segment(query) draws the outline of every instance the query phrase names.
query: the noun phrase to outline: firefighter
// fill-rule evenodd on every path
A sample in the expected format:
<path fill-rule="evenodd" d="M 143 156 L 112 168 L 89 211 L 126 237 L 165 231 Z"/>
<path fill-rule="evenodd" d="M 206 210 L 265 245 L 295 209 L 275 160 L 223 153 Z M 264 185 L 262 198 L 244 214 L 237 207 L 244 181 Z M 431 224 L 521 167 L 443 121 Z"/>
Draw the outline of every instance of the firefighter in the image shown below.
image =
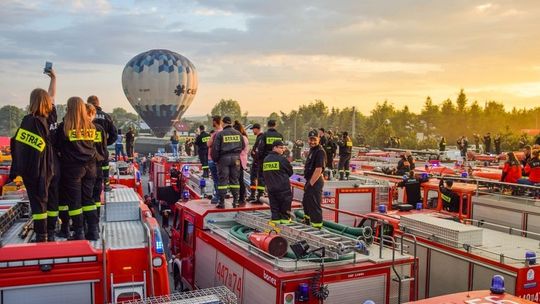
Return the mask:
<path fill-rule="evenodd" d="M 283 135 L 276 130 L 276 120 L 269 120 L 267 123 L 267 131 L 262 134 L 257 149 L 257 157 L 259 164 L 263 162 L 265 158 L 272 149 L 272 145 L 274 141 L 279 140 L 283 141 Z M 262 168 L 262 166 L 259 166 L 258 174 L 257 187 L 257 193 L 256 202 L 260 203 L 260 197 L 263 196 L 265 188 L 265 183 Z"/>
<path fill-rule="evenodd" d="M 275 224 L 279 223 L 283 224 L 287 224 L 291 222 L 290 215 L 292 197 L 292 193 L 289 178 L 293 173 L 292 167 L 290 163 L 283 155 L 285 148 L 284 144 L 281 140 L 277 140 L 272 143 L 273 148 L 265 158 L 262 165 L 264 178 L 265 180 L 269 198 L 271 214 L 271 222 Z"/>
<path fill-rule="evenodd" d="M 255 123 L 252 127 L 253 134 L 257 137 L 252 148 L 251 149 L 250 154 L 252 158 L 250 169 L 250 195 L 247 200 L 253 202 L 258 201 L 256 198 L 257 189 L 257 185 L 259 170 L 259 162 L 257 157 L 258 153 L 258 147 L 263 133 L 262 133 L 260 124 Z M 262 190 L 264 192 L 264 186 Z"/>
<path fill-rule="evenodd" d="M 321 206 L 322 198 L 322 191 L 324 184 L 323 171 L 325 167 L 325 163 L 326 157 L 324 149 L 320 146 L 317 131 L 313 130 L 308 133 L 310 150 L 305 165 L 304 176 L 306 181 L 302 203 L 304 211 L 304 222 L 316 228 L 322 228 L 323 223 Z"/>
<path fill-rule="evenodd" d="M 134 132 L 133 127 L 130 127 L 129 126 L 128 131 L 125 135 L 126 145 L 126 151 L 128 158 L 128 162 L 133 163 L 134 157 L 134 142 L 135 136 Z"/>
<path fill-rule="evenodd" d="M 240 153 L 244 147 L 244 142 L 241 133 L 231 127 L 232 121 L 230 117 L 227 116 L 223 118 L 224 129 L 216 135 L 212 147 L 212 158 L 217 164 L 219 180 L 218 188 L 219 196 L 219 202 L 216 207 L 219 208 L 224 208 L 224 201 L 228 188 L 231 192 L 233 197 L 233 207 L 237 207 L 239 200 L 239 186 Z"/>
<path fill-rule="evenodd" d="M 446 149 L 446 145 L 447 145 L 445 137 L 441 137 L 441 139 L 439 143 L 439 150 L 440 152 L 444 152 Z"/>
<path fill-rule="evenodd" d="M 418 178 L 415 177 L 415 173 L 411 170 L 408 175 L 409 176 L 405 175 L 403 181 L 399 182 L 396 186 L 405 188 L 406 196 L 407 200 L 406 203 L 415 206 L 417 202 L 422 202 L 421 191 L 421 184 L 428 181 L 429 177 L 426 175 L 422 177 Z"/>
<path fill-rule="evenodd" d="M 56 227 L 59 211 L 58 207 L 59 203 L 59 184 L 61 171 L 58 156 L 58 152 L 53 145 L 52 149 L 53 151 L 53 177 L 52 177 L 48 192 L 47 209 L 47 241 L 55 241 Z M 50 143 L 54 142 L 56 131 L 58 125 L 57 120 L 57 114 L 55 105 L 56 81 L 56 75 L 53 69 L 45 72 L 50 78 L 50 82 L 48 92 L 52 100 L 52 110 L 47 119 L 49 129 Z"/>
<path fill-rule="evenodd" d="M 197 148 L 199 159 L 200 160 L 203 172 L 203 176 L 204 178 L 208 178 L 209 177 L 208 154 L 208 148 L 207 144 L 209 139 L 210 139 L 210 134 L 209 134 L 205 131 L 205 127 L 204 125 L 200 125 L 198 129 L 199 129 L 199 135 L 196 137 L 195 144 Z"/>
<path fill-rule="evenodd" d="M 47 91 L 38 88 L 32 91 L 30 97 L 29 114 L 23 117 L 21 124 L 13 138 L 11 138 L 10 147 L 12 155 L 12 163 L 10 171 L 10 179 L 14 179 L 18 176 L 21 176 L 25 185 L 32 212 L 33 228 L 36 235 L 36 242 L 47 242 L 48 196 L 49 187 L 54 173 L 53 152 L 47 119 L 53 108 L 52 98 Z"/>
<path fill-rule="evenodd" d="M 92 95 L 87 98 L 87 103 L 92 104 L 96 109 L 96 116 L 93 123 L 101 125 L 105 132 L 106 143 L 108 147 L 109 146 L 116 142 L 117 134 L 117 129 L 114 124 L 110 115 L 104 112 L 100 106 L 100 102 L 97 96 Z M 105 158 L 102 165 L 104 188 L 106 192 L 111 190 L 109 178 L 109 156 L 108 151 L 109 150 L 105 149 Z"/>
<path fill-rule="evenodd" d="M 338 142 L 339 150 L 339 161 L 338 166 L 339 178 L 340 180 L 349 179 L 350 170 L 349 169 L 349 165 L 351 157 L 353 144 L 351 139 L 348 135 L 348 132 L 343 132 L 341 140 Z"/>
<path fill-rule="evenodd" d="M 68 204 L 70 218 L 73 224 L 74 232 L 71 239 L 80 240 L 85 239 L 84 226 L 84 220 L 87 224 L 86 240 L 97 240 L 98 236 L 97 209 L 96 205 L 92 197 L 93 188 L 96 177 L 96 149 L 94 145 L 96 128 L 88 116 L 84 102 L 80 97 L 70 97 L 67 102 L 67 108 L 64 120 L 58 127 L 58 131 L 55 144 L 60 152 L 62 173 L 61 180 L 64 190 L 63 194 Z"/>
<path fill-rule="evenodd" d="M 452 212 L 459 212 L 459 204 L 460 198 L 458 194 L 452 191 L 453 181 L 451 180 L 445 180 L 441 177 L 439 184 L 439 188 L 441 196 L 443 203 L 443 209 Z"/>
<path fill-rule="evenodd" d="M 487 154 L 491 154 L 491 136 L 489 131 L 483 138 L 484 145 L 485 147 L 484 152 Z"/>
<path fill-rule="evenodd" d="M 106 143 L 105 132 L 102 126 L 98 124 L 94 124 L 96 128 L 94 143 L 96 150 L 96 178 L 94 183 L 92 195 L 95 206 L 96 204 L 97 221 L 99 224 L 100 209 L 102 204 L 101 199 L 101 195 L 103 188 L 103 172 L 101 168 L 105 159 L 107 153 L 106 151 L 107 147 Z M 90 104 L 86 104 L 86 108 L 88 116 L 92 122 L 95 118 L 96 110 L 94 106 Z"/>
<path fill-rule="evenodd" d="M 293 161 L 302 161 L 302 152 L 304 144 L 302 140 L 298 139 L 294 142 L 293 149 Z"/>
<path fill-rule="evenodd" d="M 208 149 L 208 163 L 210 172 L 212 177 L 214 188 L 214 194 L 212 198 L 211 203 L 215 204 L 219 202 L 219 193 L 218 189 L 219 179 L 218 174 L 217 163 L 212 158 L 212 150 L 213 144 L 215 137 L 218 133 L 222 131 L 222 121 L 221 116 L 215 114 L 212 118 L 213 129 L 210 134 L 210 138 L 207 143 Z"/>
<path fill-rule="evenodd" d="M 321 145 L 325 151 L 327 157 L 326 162 L 326 167 L 325 174 L 329 180 L 332 180 L 334 173 L 334 165 L 333 161 L 336 154 L 337 149 L 337 145 L 334 138 L 333 133 L 331 130 L 327 130 L 329 131 L 326 131 L 327 135 L 327 140 L 325 145 Z"/>

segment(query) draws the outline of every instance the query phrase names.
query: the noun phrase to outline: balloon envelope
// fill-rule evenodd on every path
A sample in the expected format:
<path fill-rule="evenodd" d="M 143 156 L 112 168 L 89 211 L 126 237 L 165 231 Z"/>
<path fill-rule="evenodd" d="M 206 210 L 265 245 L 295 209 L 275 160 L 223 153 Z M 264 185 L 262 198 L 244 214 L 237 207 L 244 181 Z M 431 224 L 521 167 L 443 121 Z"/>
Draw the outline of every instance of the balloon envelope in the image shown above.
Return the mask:
<path fill-rule="evenodd" d="M 157 137 L 163 137 L 171 128 L 172 124 L 182 116 L 191 104 L 196 94 L 198 85 L 197 72 L 193 64 L 186 57 L 171 51 L 158 49 L 148 51 L 140 54 L 131 59 L 124 68 L 122 76 L 122 84 L 124 93 L 132 106 L 152 130 Z"/>

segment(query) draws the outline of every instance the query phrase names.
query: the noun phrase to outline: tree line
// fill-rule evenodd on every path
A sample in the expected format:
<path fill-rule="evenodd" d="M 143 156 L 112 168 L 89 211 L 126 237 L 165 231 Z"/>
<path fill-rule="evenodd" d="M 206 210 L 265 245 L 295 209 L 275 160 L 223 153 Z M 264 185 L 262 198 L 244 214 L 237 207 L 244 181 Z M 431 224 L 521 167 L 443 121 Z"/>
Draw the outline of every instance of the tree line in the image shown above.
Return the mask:
<path fill-rule="evenodd" d="M 323 127 L 336 133 L 347 131 L 350 135 L 354 134 L 353 140 L 357 142 L 362 135 L 365 139 L 365 143 L 373 147 L 383 147 L 390 136 L 399 137 L 403 148 L 413 149 L 438 148 L 438 143 L 443 135 L 449 145 L 454 145 L 458 138 L 466 135 L 472 144 L 475 133 L 481 137 L 488 132 L 493 136 L 500 133 L 502 140 L 502 148 L 506 150 L 517 149 L 521 138 L 526 137 L 529 143 L 533 143 L 535 135 L 526 135 L 521 132 L 525 129 L 538 129 L 540 121 L 540 107 L 529 109 L 519 109 L 514 107 L 510 111 L 506 111 L 503 103 L 495 101 L 488 101 L 481 105 L 478 101 L 469 102 L 463 88 L 455 100 L 447 99 L 438 104 L 428 96 L 420 109 L 419 113 L 412 112 L 408 105 L 399 109 L 387 100 L 377 104 L 367 116 L 359 112 L 357 107 L 349 107 L 343 108 L 329 107 L 323 100 L 316 100 L 289 112 L 271 113 L 267 119 L 277 119 L 279 126 L 278 128 L 287 140 L 305 139 L 309 130 Z M 247 114 L 241 112 L 240 103 L 234 100 L 222 100 L 212 109 L 211 114 L 228 115 L 245 123 L 251 123 Z"/>

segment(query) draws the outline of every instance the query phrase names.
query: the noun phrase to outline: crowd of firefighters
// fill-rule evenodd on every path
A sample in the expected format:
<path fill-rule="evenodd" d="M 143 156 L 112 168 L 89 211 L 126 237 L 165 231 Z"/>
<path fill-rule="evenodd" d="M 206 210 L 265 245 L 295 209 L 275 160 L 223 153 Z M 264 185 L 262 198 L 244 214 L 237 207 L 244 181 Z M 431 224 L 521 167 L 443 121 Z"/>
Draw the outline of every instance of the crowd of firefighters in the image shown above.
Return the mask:
<path fill-rule="evenodd" d="M 216 204 L 216 208 L 225 208 L 225 195 L 230 192 L 233 198 L 232 205 L 236 207 L 245 204 L 247 200 L 255 204 L 262 203 L 261 198 L 267 191 L 273 223 L 287 224 L 291 222 L 291 212 L 292 195 L 289 179 L 293 172 L 290 161 L 284 156 L 285 146 L 282 134 L 276 130 L 276 120 L 269 120 L 264 133 L 260 124 L 255 124 L 251 127 L 256 138 L 254 144 L 250 147 L 248 137 L 244 128 L 239 121 L 234 121 L 229 117 L 212 116 L 213 130 L 209 133 L 205 132 L 205 127 L 201 125 L 195 142 L 203 171 L 203 177 L 212 177 L 214 184 L 214 195 L 211 202 Z M 322 227 L 322 214 L 321 205 L 324 180 L 324 172 L 331 172 L 333 168 L 333 161 L 339 146 L 339 153 L 340 159 L 338 169 L 341 180 L 349 177 L 349 163 L 352 151 L 352 141 L 345 131 L 338 141 L 334 141 L 332 132 L 326 132 L 322 128 L 317 131 L 313 130 L 308 133 L 308 143 L 310 148 L 305 163 L 304 176 L 305 180 L 304 195 L 302 202 L 305 213 L 304 222 L 318 228 Z M 293 159 L 301 159 L 300 151 L 303 147 L 303 141 L 297 140 L 293 147 Z M 246 197 L 247 192 L 243 179 L 243 171 L 250 169 L 250 196 Z M 248 156 L 252 158 L 248 169 Z"/>
<path fill-rule="evenodd" d="M 36 237 L 35 242 L 55 241 L 56 236 L 77 240 L 97 240 L 99 236 L 99 211 L 101 204 L 101 195 L 103 188 L 110 191 L 108 177 L 109 166 L 107 146 L 113 144 L 117 138 L 117 131 L 110 116 L 101 109 L 98 97 L 89 95 L 86 104 L 81 97 L 70 97 L 67 101 L 67 112 L 59 124 L 54 101 L 56 93 L 56 75 L 52 69 L 45 72 L 50 78 L 49 90 L 35 89 L 30 94 L 29 114 L 24 117 L 15 135 L 11 140 L 12 163 L 10 173 L 10 180 L 20 175 L 23 179 L 32 211 L 33 227 Z M 56 231 L 58 217 L 61 221 L 60 231 Z"/>
<path fill-rule="evenodd" d="M 110 190 L 108 181 L 109 159 L 107 146 L 115 143 L 115 158 L 124 157 L 123 146 L 124 137 L 126 141 L 127 159 L 132 161 L 134 156 L 133 145 L 135 136 L 132 128 L 124 135 L 114 125 L 110 116 L 101 109 L 98 97 L 89 96 L 86 103 L 79 97 L 68 98 L 66 115 L 59 124 L 54 103 L 56 92 L 56 75 L 53 69 L 46 73 L 50 78 L 49 90 L 35 89 L 30 94 L 29 114 L 24 117 L 19 128 L 11 141 L 12 162 L 10 177 L 22 176 L 29 197 L 37 242 L 54 241 L 56 236 L 79 240 L 83 239 L 97 240 L 99 236 L 98 222 L 101 203 L 101 192 Z M 252 130 L 257 139 L 251 147 L 244 126 L 228 117 L 213 116 L 212 129 L 208 134 L 203 125 L 199 126 L 195 142 L 190 141 L 186 148 L 195 146 L 201 163 L 204 177 L 212 177 L 215 189 L 212 201 L 219 208 L 224 208 L 225 197 L 229 191 L 233 198 L 233 208 L 248 201 L 259 204 L 264 193 L 268 193 L 273 222 L 287 223 L 291 221 L 290 214 L 292 195 L 288 179 L 293 173 L 283 136 L 276 130 L 276 120 L 269 120 L 264 132 L 259 124 L 253 124 Z M 304 172 L 305 182 L 303 203 L 305 214 L 305 221 L 315 227 L 322 227 L 322 216 L 321 205 L 324 180 L 339 176 L 340 180 L 348 179 L 353 142 L 346 131 L 335 136 L 332 131 L 321 128 L 308 132 L 309 151 L 305 157 Z M 503 170 L 501 181 L 532 185 L 540 183 L 540 147 L 526 145 L 523 149 L 525 157 L 519 161 L 513 152 L 509 152 Z M 414 171 L 414 159 L 410 153 L 402 155 L 397 167 L 387 173 L 401 175 Z M 298 139 L 292 145 L 292 160 L 303 160 L 303 140 Z M 246 198 L 247 190 L 243 181 L 243 172 L 250 169 L 250 195 Z M 491 136 L 488 132 L 483 138 L 486 153 L 491 151 Z M 467 151 L 468 139 L 462 136 L 457 143 L 462 151 Z M 495 153 L 500 154 L 500 136 L 494 137 Z M 178 146 L 178 136 L 173 134 L 170 144 Z M 446 141 L 443 137 L 440 142 L 441 152 L 446 148 Z M 481 137 L 475 134 L 475 143 L 478 149 Z M 61 221 L 60 231 L 55 231 L 58 217 Z M 339 156 L 338 166 L 334 169 L 334 159 Z M 176 156 L 178 151 L 173 148 L 173 152 Z"/>

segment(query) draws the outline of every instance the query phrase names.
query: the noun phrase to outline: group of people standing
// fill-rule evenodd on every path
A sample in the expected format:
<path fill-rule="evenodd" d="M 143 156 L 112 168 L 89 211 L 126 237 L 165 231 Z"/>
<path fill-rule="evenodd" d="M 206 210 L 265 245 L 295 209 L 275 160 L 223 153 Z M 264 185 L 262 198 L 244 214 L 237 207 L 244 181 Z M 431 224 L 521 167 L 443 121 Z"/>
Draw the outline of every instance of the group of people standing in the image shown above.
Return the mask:
<path fill-rule="evenodd" d="M 117 131 L 110 116 L 101 110 L 99 99 L 95 96 L 88 97 L 86 105 L 81 97 L 70 97 L 67 101 L 67 110 L 62 122 L 58 123 L 54 100 L 56 93 L 56 74 L 52 69 L 46 72 L 51 79 L 48 91 L 39 88 L 32 91 L 30 95 L 29 113 L 23 119 L 15 135 L 11 140 L 12 162 L 10 179 L 21 176 L 25 185 L 32 211 L 33 227 L 36 237 L 35 242 L 55 241 L 56 236 L 79 240 L 97 240 L 99 235 L 98 225 L 101 202 L 101 192 L 104 185 L 108 188 L 108 153 L 106 147 L 116 140 Z M 57 233 L 56 228 L 59 217 L 61 221 L 61 229 Z"/>

